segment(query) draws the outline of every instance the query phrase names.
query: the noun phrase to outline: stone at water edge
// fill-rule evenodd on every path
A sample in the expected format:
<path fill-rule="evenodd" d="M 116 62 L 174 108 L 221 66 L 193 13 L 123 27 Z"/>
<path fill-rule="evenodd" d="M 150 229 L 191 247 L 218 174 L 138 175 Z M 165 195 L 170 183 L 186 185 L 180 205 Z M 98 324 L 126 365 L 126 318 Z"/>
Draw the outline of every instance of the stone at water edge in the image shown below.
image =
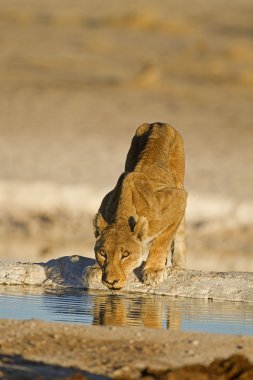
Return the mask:
<path fill-rule="evenodd" d="M 44 264 L 30 263 L 18 263 L 8 264 L 0 262 L 0 285 L 28 285 L 41 286 L 47 279 L 46 272 L 45 274 Z"/>
<path fill-rule="evenodd" d="M 120 291 L 145 293 L 162 295 L 186 297 L 205 299 L 237 301 L 253 302 L 253 273 L 247 272 L 205 272 L 189 270 L 180 271 L 167 269 L 169 271 L 167 280 L 162 283 L 155 286 L 148 286 L 144 284 L 133 274 L 129 277 L 127 285 Z M 109 291 L 102 283 L 99 277 L 95 276 L 88 281 L 85 275 L 87 268 L 95 263 L 95 259 L 75 255 L 63 257 L 43 263 L 20 263 L 10 264 L 0 263 L 0 285 L 33 285 L 52 288 L 70 288 L 104 290 Z"/>

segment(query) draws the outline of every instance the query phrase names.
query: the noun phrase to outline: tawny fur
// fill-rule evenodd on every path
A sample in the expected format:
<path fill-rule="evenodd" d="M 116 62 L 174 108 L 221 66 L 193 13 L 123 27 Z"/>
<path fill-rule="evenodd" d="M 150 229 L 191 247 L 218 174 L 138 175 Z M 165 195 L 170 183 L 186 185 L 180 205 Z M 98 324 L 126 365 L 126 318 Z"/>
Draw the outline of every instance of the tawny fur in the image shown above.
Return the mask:
<path fill-rule="evenodd" d="M 162 123 L 142 124 L 137 130 L 128 153 L 125 166 L 125 172 L 121 175 L 115 188 L 105 196 L 94 220 L 95 235 L 97 239 L 95 246 L 96 259 L 98 264 L 93 267 L 87 275 L 94 276 L 99 276 L 107 287 L 111 289 L 119 289 L 124 286 L 128 275 L 143 262 L 146 249 L 148 255 L 144 265 L 142 279 L 145 284 L 155 284 L 163 281 L 167 276 L 166 262 L 172 246 L 172 267 L 185 268 L 184 214 L 186 206 L 187 194 L 184 188 L 184 178 L 185 166 L 183 142 L 182 138 L 178 132 L 168 124 Z"/>

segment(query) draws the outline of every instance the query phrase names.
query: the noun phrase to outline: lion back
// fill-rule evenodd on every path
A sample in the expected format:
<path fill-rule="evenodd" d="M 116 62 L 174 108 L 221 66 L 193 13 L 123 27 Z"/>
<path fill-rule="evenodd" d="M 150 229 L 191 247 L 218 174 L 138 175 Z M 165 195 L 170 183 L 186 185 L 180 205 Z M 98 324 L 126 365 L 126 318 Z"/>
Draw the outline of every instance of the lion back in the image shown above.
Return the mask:
<path fill-rule="evenodd" d="M 137 128 L 136 133 L 132 140 L 131 146 L 127 155 L 125 166 L 125 172 L 131 172 L 136 170 L 138 164 L 140 167 L 140 162 L 145 160 L 146 162 L 142 164 L 142 168 L 146 163 L 146 170 L 148 170 L 149 163 L 154 161 L 154 158 L 161 161 L 173 177 L 174 187 L 179 188 L 184 188 L 185 163 L 184 146 L 182 137 L 177 130 L 176 130 L 170 125 L 166 123 L 154 123 L 150 124 L 146 123 Z M 164 155 L 164 157 L 160 156 Z"/>

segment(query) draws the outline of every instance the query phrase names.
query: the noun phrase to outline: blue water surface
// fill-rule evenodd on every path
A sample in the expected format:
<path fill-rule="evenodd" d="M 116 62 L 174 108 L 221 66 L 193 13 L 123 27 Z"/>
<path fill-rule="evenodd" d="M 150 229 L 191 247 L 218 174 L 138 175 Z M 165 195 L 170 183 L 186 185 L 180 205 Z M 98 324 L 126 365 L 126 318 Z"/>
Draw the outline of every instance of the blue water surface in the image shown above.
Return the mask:
<path fill-rule="evenodd" d="M 118 294 L 112 294 L 107 291 L 61 291 L 54 291 L 44 290 L 40 288 L 14 287 L 0 287 L 0 319 L 37 319 L 48 321 L 74 323 L 93 325 L 140 326 L 144 327 L 186 331 L 194 331 L 215 333 L 249 335 L 253 335 L 253 304 L 249 303 L 200 300 L 185 298 L 173 298 L 164 296 L 122 293 Z"/>

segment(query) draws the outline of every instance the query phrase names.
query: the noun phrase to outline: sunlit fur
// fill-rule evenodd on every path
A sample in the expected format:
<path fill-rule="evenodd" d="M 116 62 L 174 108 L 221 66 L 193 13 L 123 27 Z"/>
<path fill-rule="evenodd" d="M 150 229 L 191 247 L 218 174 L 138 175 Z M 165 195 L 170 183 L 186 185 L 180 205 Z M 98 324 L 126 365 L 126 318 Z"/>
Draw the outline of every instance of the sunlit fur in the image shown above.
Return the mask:
<path fill-rule="evenodd" d="M 94 220 L 95 235 L 97 239 L 95 246 L 96 259 L 102 272 L 102 281 L 109 289 L 120 289 L 125 285 L 128 275 L 142 263 L 144 249 L 148 248 L 148 256 L 143 269 L 143 281 L 147 284 L 155 284 L 164 280 L 167 275 L 166 265 L 167 257 L 173 241 L 173 250 L 172 265 L 176 267 L 185 267 L 184 217 L 187 195 L 184 189 L 184 174 L 185 170 L 183 140 L 179 133 L 169 125 L 164 123 L 142 124 L 137 130 L 128 153 L 124 172 L 120 177 L 115 188 L 105 196 Z"/>

